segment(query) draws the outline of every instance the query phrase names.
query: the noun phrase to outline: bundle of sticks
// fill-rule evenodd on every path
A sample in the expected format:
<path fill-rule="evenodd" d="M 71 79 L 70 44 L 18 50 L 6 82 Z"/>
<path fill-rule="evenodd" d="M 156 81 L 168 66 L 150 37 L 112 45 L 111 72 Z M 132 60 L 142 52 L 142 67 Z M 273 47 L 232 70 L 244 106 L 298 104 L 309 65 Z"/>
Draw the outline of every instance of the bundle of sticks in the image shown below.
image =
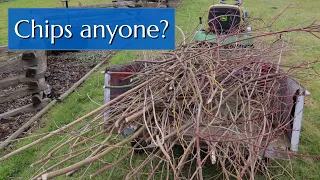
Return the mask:
<path fill-rule="evenodd" d="M 38 169 L 31 179 L 48 179 L 63 175 L 70 175 L 86 168 L 84 175 L 90 167 L 98 164 L 99 168 L 90 174 L 90 178 L 115 168 L 121 163 L 130 161 L 130 167 L 122 170 L 126 174 L 125 179 L 142 178 L 152 179 L 156 177 L 170 179 L 204 179 L 208 173 L 203 173 L 205 164 L 216 165 L 220 168 L 220 173 L 209 174 L 210 177 L 229 179 L 253 179 L 258 175 L 262 175 L 270 179 L 273 175 L 269 168 L 270 162 L 265 159 L 271 151 L 276 151 L 269 147 L 281 136 L 291 130 L 293 117 L 291 111 L 294 104 L 293 99 L 296 94 L 289 91 L 290 82 L 297 75 L 311 75 L 304 70 L 312 69 L 316 62 L 302 62 L 297 65 L 288 66 L 283 62 L 285 47 L 276 45 L 265 48 L 240 47 L 224 48 L 224 46 L 207 44 L 202 42 L 190 44 L 178 47 L 175 51 L 164 53 L 161 57 L 154 60 L 139 61 L 143 66 L 142 70 L 129 76 L 131 89 L 113 99 L 106 104 L 78 119 L 6 155 L 0 159 L 2 161 L 35 145 L 42 143 L 50 137 L 66 134 L 54 147 L 50 147 L 32 166 Z M 314 32 L 319 26 L 313 25 L 309 27 L 289 30 L 285 32 L 300 31 Z M 141 163 L 132 164 L 133 154 L 138 154 Z M 113 162 L 105 161 L 106 157 L 115 156 L 114 152 L 119 152 Z M 255 37 L 270 36 L 285 31 L 280 31 L 267 34 L 259 34 Z M 285 154 L 288 152 L 280 149 L 279 153 Z M 106 87 L 110 88 L 125 88 L 123 87 Z"/>

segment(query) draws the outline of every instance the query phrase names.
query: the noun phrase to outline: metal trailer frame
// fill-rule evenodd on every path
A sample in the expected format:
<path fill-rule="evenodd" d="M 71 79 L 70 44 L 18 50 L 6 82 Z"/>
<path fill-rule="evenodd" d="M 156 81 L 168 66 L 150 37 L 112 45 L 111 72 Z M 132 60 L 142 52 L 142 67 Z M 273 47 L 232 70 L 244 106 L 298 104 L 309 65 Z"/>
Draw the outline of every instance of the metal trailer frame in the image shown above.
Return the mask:
<path fill-rule="evenodd" d="M 264 152 L 260 152 L 266 157 L 284 159 L 288 159 L 288 155 L 284 153 L 279 153 L 279 149 L 282 151 L 289 151 L 292 153 L 298 152 L 301 131 L 302 125 L 304 104 L 305 100 L 305 96 L 310 95 L 310 92 L 305 89 L 300 83 L 292 79 L 287 79 L 287 83 L 289 88 L 289 93 L 298 93 L 296 97 L 296 102 L 294 107 L 294 114 L 292 127 L 292 131 L 288 132 L 279 138 L 274 142 L 269 144 L 268 149 Z M 121 79 L 130 76 L 127 74 L 113 74 L 109 72 L 138 72 L 142 69 L 144 65 L 143 63 L 134 62 L 121 65 L 111 66 L 107 67 L 104 72 L 104 102 L 105 104 L 118 95 L 130 89 L 130 88 L 119 89 L 115 89 L 105 88 L 111 85 L 116 86 L 120 86 L 130 84 L 129 80 L 121 81 Z M 124 135 L 128 135 L 134 132 L 135 128 L 133 127 L 128 127 L 128 128 Z M 108 116 L 108 111 L 105 111 L 104 116 L 105 120 Z"/>

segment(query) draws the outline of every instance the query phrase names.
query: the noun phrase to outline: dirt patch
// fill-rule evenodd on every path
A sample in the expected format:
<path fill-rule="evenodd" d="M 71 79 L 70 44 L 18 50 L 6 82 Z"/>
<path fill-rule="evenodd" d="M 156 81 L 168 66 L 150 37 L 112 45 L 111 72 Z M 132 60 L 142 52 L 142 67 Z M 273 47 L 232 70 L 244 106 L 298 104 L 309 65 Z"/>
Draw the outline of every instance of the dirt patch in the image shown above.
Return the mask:
<path fill-rule="evenodd" d="M 61 53 L 48 56 L 48 66 L 45 75 L 46 82 L 50 85 L 51 93 L 47 97 L 54 99 L 58 98 L 62 94 L 66 91 L 76 82 L 80 79 L 105 57 L 111 52 L 108 51 L 82 51 L 84 52 Z M 0 141 L 4 140 L 10 135 L 18 129 L 27 121 L 38 112 L 27 113 L 18 115 L 14 117 L 0 119 Z M 0 104 L 0 114 L 20 107 L 31 103 L 31 95 L 23 98 Z M 24 69 L 8 73 L 0 73 L 0 80 L 8 77 L 12 77 L 20 74 L 24 74 L 25 70 Z M 0 94 L 9 92 L 22 87 L 26 85 L 21 85 L 0 90 Z"/>
<path fill-rule="evenodd" d="M 27 114 L 22 114 L 17 116 L 4 119 L 0 119 L 0 137 L 1 137 L 0 141 L 1 141 L 5 140 L 8 136 L 12 134 L 17 130 L 29 119 L 35 115 L 35 113 L 25 113 Z"/>
<path fill-rule="evenodd" d="M 93 59 L 88 58 L 87 61 L 82 60 L 88 57 L 85 52 L 81 52 L 79 53 L 63 53 L 59 55 L 55 56 L 51 56 L 48 59 L 48 67 L 46 73 L 45 72 L 46 81 L 51 87 L 51 94 L 48 96 L 51 98 L 57 98 L 72 86 L 76 82 L 95 66 L 98 62 L 96 60 L 92 63 Z"/>
<path fill-rule="evenodd" d="M 168 0 L 168 6 L 172 8 L 176 8 L 181 4 L 183 0 Z"/>

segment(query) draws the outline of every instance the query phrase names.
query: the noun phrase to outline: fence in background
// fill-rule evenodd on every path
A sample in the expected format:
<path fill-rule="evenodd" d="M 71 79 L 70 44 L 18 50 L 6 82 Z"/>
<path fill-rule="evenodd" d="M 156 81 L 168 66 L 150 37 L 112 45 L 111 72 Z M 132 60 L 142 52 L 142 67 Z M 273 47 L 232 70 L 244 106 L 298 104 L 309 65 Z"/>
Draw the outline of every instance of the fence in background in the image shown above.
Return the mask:
<path fill-rule="evenodd" d="M 0 114 L 0 118 L 6 118 L 17 115 L 17 114 L 24 113 L 41 109 L 48 103 L 48 99 L 43 99 L 43 92 L 47 87 L 44 76 L 47 66 L 47 57 L 44 51 L 8 51 L 8 46 L 0 46 L 0 74 L 9 73 L 6 78 L 0 78 L 0 103 L 4 103 L 25 97 L 31 95 L 31 101 L 32 103 L 16 109 L 11 110 L 7 112 Z M 24 84 L 25 86 L 18 87 L 19 84 Z M 16 72 L 23 71 L 24 73 L 20 74 Z M 10 73 L 14 74 L 19 74 L 17 75 L 10 75 Z"/>

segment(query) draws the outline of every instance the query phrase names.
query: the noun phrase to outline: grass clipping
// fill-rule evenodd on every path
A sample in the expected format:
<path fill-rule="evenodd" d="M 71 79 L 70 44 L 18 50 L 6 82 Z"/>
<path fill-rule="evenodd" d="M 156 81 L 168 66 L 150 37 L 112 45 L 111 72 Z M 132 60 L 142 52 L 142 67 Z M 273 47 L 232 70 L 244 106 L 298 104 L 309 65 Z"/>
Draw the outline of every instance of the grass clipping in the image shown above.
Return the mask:
<path fill-rule="evenodd" d="M 313 62 L 300 62 L 294 65 L 283 61 L 284 55 L 291 51 L 288 43 L 282 40 L 267 46 L 259 43 L 258 37 L 276 37 L 285 32 L 301 31 L 313 34 L 318 33 L 319 26 L 312 25 L 308 27 L 268 33 L 254 34 L 252 38 L 257 38 L 255 47 L 223 46 L 207 44 L 203 42 L 184 45 L 171 52 L 165 52 L 160 58 L 134 62 L 127 66 L 140 71 L 134 72 L 123 72 L 115 67 L 110 69 L 110 75 L 125 74 L 121 81 L 130 81 L 130 85 L 120 87 L 116 86 L 110 86 L 111 92 L 122 88 L 128 90 L 97 109 L 65 126 L 60 128 L 29 144 L 2 157 L 2 161 L 30 147 L 41 143 L 50 137 L 66 133 L 65 138 L 47 151 L 31 166 L 39 170 L 31 178 L 36 179 L 48 179 L 61 175 L 72 175 L 82 168 L 87 167 L 82 176 L 92 172 L 87 177 L 93 178 L 103 172 L 117 168 L 121 163 L 129 164 L 122 172 L 126 174 L 125 179 L 140 178 L 152 179 L 156 177 L 163 179 L 207 179 L 208 177 L 220 179 L 253 179 L 258 176 L 263 176 L 268 179 L 273 177 L 282 172 L 271 170 L 277 165 L 283 168 L 285 173 L 290 174 L 282 164 L 277 162 L 274 157 L 289 157 L 294 155 L 287 151 L 288 146 L 279 146 L 281 137 L 291 137 L 293 120 L 296 115 L 292 113 L 298 96 L 304 95 L 305 90 L 293 78 L 317 74 L 311 70 L 317 61 Z M 113 156 L 115 151 L 119 153 L 113 162 L 104 161 L 104 157 Z M 220 168 L 216 174 L 208 173 L 208 168 Z M 139 164 L 132 163 L 134 156 L 138 156 Z M 87 171 L 92 166 L 100 170 Z"/>

